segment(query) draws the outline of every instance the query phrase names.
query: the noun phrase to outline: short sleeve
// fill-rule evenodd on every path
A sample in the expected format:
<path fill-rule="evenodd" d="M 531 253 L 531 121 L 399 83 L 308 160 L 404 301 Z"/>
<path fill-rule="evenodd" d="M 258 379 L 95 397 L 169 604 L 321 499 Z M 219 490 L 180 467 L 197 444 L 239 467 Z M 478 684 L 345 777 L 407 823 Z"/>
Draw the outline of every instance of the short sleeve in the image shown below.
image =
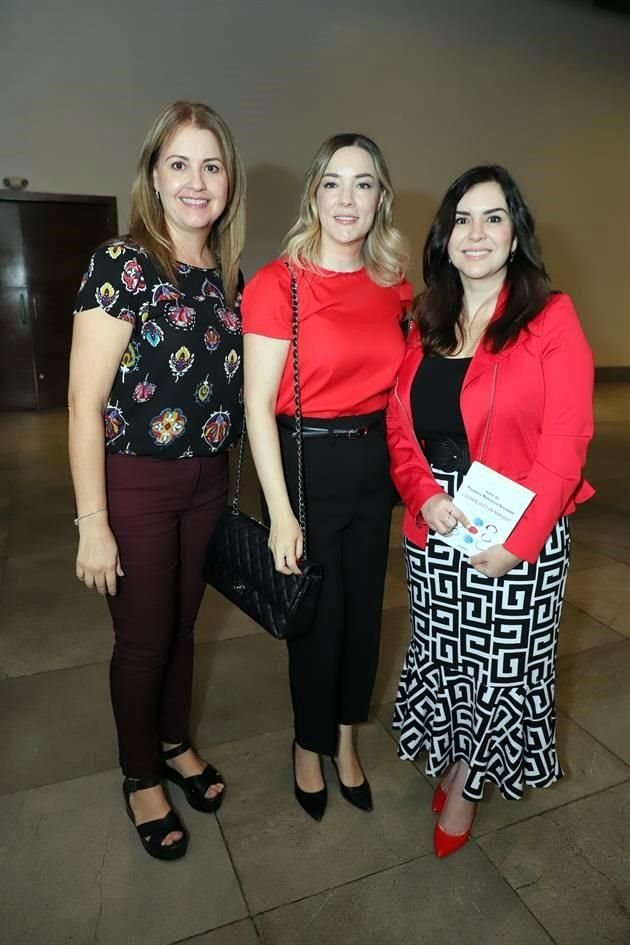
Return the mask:
<path fill-rule="evenodd" d="M 92 256 L 75 301 L 75 313 L 99 307 L 113 317 L 126 321 L 135 326 L 137 317 L 143 304 L 148 305 L 149 295 L 141 261 L 144 254 L 140 247 L 115 242 L 98 248 Z"/>
<path fill-rule="evenodd" d="M 242 326 L 243 334 L 257 334 L 275 339 L 290 340 L 292 336 L 292 316 L 289 271 L 282 261 L 278 260 L 259 270 L 245 286 L 241 306 Z"/>

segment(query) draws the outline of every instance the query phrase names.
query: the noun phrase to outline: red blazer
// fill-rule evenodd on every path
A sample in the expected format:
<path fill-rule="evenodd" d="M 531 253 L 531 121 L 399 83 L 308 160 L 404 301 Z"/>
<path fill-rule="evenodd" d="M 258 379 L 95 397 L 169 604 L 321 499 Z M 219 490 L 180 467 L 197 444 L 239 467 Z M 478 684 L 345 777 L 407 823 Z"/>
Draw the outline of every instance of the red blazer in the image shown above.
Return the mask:
<path fill-rule="evenodd" d="M 539 315 L 522 331 L 512 345 L 493 355 L 480 344 L 463 381 L 460 404 L 472 460 L 478 460 L 535 492 L 535 498 L 507 540 L 504 547 L 520 558 L 534 563 L 558 519 L 595 494 L 593 489 L 582 477 L 588 443 L 592 436 L 593 357 L 570 298 L 564 294 L 554 294 Z M 428 498 L 444 491 L 435 479 L 414 433 L 410 400 L 411 386 L 424 354 L 415 325 L 408 338 L 407 349 L 387 409 L 387 431 L 392 478 L 407 508 L 402 531 L 418 547 L 426 546 L 428 528 L 419 511 Z M 501 298 L 494 316 L 500 312 Z"/>

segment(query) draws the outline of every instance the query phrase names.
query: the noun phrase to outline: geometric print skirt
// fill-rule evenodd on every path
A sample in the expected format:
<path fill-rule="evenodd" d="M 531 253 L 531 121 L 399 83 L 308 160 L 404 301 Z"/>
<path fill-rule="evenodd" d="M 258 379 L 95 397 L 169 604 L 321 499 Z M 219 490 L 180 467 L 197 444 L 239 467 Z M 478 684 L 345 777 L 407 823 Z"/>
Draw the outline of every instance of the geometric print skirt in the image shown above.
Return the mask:
<path fill-rule="evenodd" d="M 426 774 L 439 778 L 455 761 L 464 760 L 471 770 L 462 794 L 471 801 L 482 800 L 485 782 L 494 782 L 506 799 L 520 799 L 524 786 L 547 787 L 563 775 L 556 752 L 555 673 L 558 631 L 569 560 L 570 541 L 568 519 L 564 517 L 556 524 L 535 564 L 522 562 L 500 579 L 489 579 L 475 570 L 464 556 L 430 532 L 424 551 L 406 539 L 404 543 L 411 617 L 411 639 L 402 670 L 395 705 L 393 727 L 400 730 L 399 757 L 414 760 L 422 751 L 427 753 Z M 437 480 L 451 496 L 463 478 L 461 473 L 432 470 Z"/>

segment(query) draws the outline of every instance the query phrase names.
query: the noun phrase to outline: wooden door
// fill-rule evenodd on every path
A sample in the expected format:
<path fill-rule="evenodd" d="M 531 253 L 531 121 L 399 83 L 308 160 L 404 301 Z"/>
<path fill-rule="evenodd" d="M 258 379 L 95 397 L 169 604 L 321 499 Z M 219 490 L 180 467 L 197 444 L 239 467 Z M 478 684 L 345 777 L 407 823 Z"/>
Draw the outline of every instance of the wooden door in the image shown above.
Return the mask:
<path fill-rule="evenodd" d="M 32 304 L 32 328 L 39 409 L 65 406 L 67 402 L 68 371 L 75 297 L 93 249 L 115 234 L 115 223 L 109 203 L 43 202 L 22 204 L 20 212 L 21 229 Z"/>
<path fill-rule="evenodd" d="M 0 200 L 0 286 L 7 287 L 17 287 L 26 285 L 25 266 L 20 223 L 20 206 L 18 202 Z"/>
<path fill-rule="evenodd" d="M 116 223 L 109 203 L 42 201 L 40 202 L 25 202 L 20 205 L 20 225 L 27 284 L 33 286 L 56 284 L 73 285 L 76 292 L 91 255 L 96 247 L 116 234 Z"/>
<path fill-rule="evenodd" d="M 81 278 L 95 247 L 116 235 L 116 206 L 114 198 L 2 193 L 0 197 L 0 321 L 0 344 L 4 348 L 0 357 L 3 374 L 0 384 L 0 409 L 18 409 L 26 407 L 63 407 L 67 401 L 67 382 L 74 302 Z M 10 364 L 21 365 L 15 372 L 5 373 Z"/>
<path fill-rule="evenodd" d="M 69 357 L 72 333 L 72 314 L 75 297 L 78 286 L 71 281 L 63 285 L 50 284 L 34 287 L 30 292 L 34 366 L 39 409 L 44 409 L 65 406 L 67 401 Z"/>
<path fill-rule="evenodd" d="M 34 356 L 32 340 L 31 306 L 27 287 L 0 287 L 0 404 L 3 409 L 32 409 L 38 406 Z"/>

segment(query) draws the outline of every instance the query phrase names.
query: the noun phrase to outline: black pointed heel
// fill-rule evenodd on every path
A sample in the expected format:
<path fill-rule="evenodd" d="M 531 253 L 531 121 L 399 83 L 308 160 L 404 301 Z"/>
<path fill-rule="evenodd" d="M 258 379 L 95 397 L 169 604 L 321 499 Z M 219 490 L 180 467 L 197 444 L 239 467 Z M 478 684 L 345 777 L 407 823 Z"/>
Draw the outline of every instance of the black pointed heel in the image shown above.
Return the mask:
<path fill-rule="evenodd" d="M 214 766 L 208 763 L 201 774 L 185 778 L 176 770 L 167 764 L 167 760 L 175 758 L 182 754 L 191 748 L 190 742 L 186 740 L 174 748 L 163 750 L 162 755 L 161 773 L 164 778 L 169 780 L 180 787 L 183 791 L 190 806 L 203 813 L 215 813 L 220 808 L 225 792 L 225 783 L 221 774 Z M 206 793 L 211 785 L 223 784 L 223 790 L 213 798 L 205 797 Z"/>
<path fill-rule="evenodd" d="M 327 804 L 327 787 L 315 792 L 307 792 L 300 788 L 297 782 L 295 763 L 296 740 L 292 744 L 292 754 L 294 785 L 294 791 L 296 799 L 305 812 L 315 820 L 319 822 L 323 819 Z M 323 767 L 322 769 L 322 778 L 323 776 Z"/>
<path fill-rule="evenodd" d="M 123 782 L 123 792 L 127 814 L 137 831 L 144 849 L 151 856 L 160 860 L 169 861 L 180 859 L 185 855 L 188 845 L 188 836 L 186 830 L 176 812 L 172 809 L 162 818 L 136 825 L 134 814 L 130 802 L 130 795 L 138 790 L 154 787 L 160 784 L 160 779 L 137 779 L 125 778 Z M 177 831 L 183 834 L 181 839 L 167 846 L 161 843 L 168 834 Z"/>
<path fill-rule="evenodd" d="M 353 806 L 365 812 L 372 812 L 373 808 L 373 804 L 371 790 L 368 780 L 364 776 L 364 780 L 360 785 L 353 787 L 346 786 L 342 781 L 335 758 L 331 756 L 331 760 L 336 772 L 341 794 L 344 799 Z"/>

